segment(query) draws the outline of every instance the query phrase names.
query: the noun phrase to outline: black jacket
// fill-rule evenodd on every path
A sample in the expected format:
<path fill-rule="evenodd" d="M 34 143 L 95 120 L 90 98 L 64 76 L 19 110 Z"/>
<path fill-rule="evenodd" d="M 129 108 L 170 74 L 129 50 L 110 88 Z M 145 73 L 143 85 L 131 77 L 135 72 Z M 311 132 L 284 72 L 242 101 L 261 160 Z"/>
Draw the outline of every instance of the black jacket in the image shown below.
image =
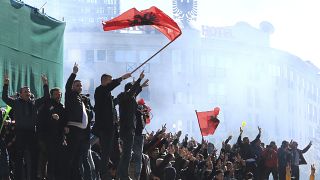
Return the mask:
<path fill-rule="evenodd" d="M 65 88 L 65 106 L 67 122 L 69 122 L 69 121 L 81 123 L 82 121 L 83 113 L 82 96 L 78 93 L 74 91 L 72 91 L 72 85 L 76 77 L 76 74 L 72 73 L 68 79 Z"/>
<path fill-rule="evenodd" d="M 255 158 L 255 153 L 253 152 L 253 148 L 252 148 L 256 142 L 256 141 L 260 139 L 260 134 L 258 134 L 256 138 L 251 142 L 249 143 L 251 144 L 246 144 L 242 142 L 241 138 L 241 134 L 240 134 L 237 141 L 237 144 L 240 148 L 240 155 L 244 160 L 252 158 Z"/>
<path fill-rule="evenodd" d="M 98 132 L 103 132 L 111 130 L 114 128 L 114 117 L 115 119 L 114 107 L 113 98 L 111 94 L 111 91 L 115 88 L 121 83 L 122 79 L 118 78 L 119 79 L 113 79 L 111 83 L 106 86 L 99 85 L 95 90 L 94 98 L 95 100 L 94 112 L 95 110 L 95 122 L 94 129 Z"/>
<path fill-rule="evenodd" d="M 136 124 L 135 135 L 142 135 L 143 129 L 145 128 L 146 124 L 146 118 L 147 118 L 145 114 L 142 112 L 140 111 L 143 111 L 146 107 L 143 105 L 139 105 L 137 106 L 136 117 Z M 137 91 L 137 95 L 136 93 L 137 96 L 142 90 L 142 87 L 140 85 Z"/>
<path fill-rule="evenodd" d="M 66 126 L 65 111 L 64 105 L 52 99 L 47 100 L 42 106 L 39 107 L 38 112 L 38 122 L 37 129 L 41 136 L 46 136 L 55 139 L 62 139 L 63 133 L 63 128 Z M 60 117 L 59 118 L 58 120 L 53 119 L 51 115 L 56 114 Z"/>
<path fill-rule="evenodd" d="M 141 79 L 139 78 L 130 89 L 129 91 L 120 93 L 117 98 L 118 98 L 119 102 L 120 125 L 120 135 L 126 133 L 134 133 L 134 131 L 136 127 L 136 113 L 138 104 L 137 103 L 135 99 L 135 97 L 139 90 Z"/>
<path fill-rule="evenodd" d="M 299 149 L 297 149 L 299 156 L 299 165 L 302 165 L 307 164 L 307 163 L 303 155 L 303 154 L 307 152 L 311 146 L 310 144 L 306 146 L 303 150 Z M 293 154 L 294 150 L 292 148 L 291 151 L 291 155 L 292 161 L 294 161 L 293 159 L 294 155 Z"/>
<path fill-rule="evenodd" d="M 50 98 L 48 85 L 44 85 L 43 87 L 44 91 L 44 96 L 41 98 L 35 100 L 31 99 L 30 101 L 26 101 L 20 98 L 14 99 L 8 97 L 8 85 L 3 85 L 2 99 L 7 105 L 11 106 L 14 112 L 14 117 L 16 124 L 16 129 L 19 130 L 35 131 L 37 116 L 37 108 Z"/>

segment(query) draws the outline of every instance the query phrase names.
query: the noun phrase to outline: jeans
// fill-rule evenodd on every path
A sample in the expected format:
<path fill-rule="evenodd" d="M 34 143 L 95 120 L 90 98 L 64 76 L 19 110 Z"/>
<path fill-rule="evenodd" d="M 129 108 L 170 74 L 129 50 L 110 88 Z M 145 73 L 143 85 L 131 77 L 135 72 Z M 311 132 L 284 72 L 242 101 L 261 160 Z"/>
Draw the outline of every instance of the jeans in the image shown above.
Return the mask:
<path fill-rule="evenodd" d="M 142 166 L 142 153 L 144 142 L 144 136 L 142 135 L 136 135 L 134 136 L 133 153 L 133 157 L 135 164 L 135 179 L 138 180 L 140 179 L 140 177 Z"/>
<path fill-rule="evenodd" d="M 69 133 L 67 137 L 68 149 L 68 175 L 67 179 L 70 180 L 81 180 L 83 179 L 82 175 L 80 171 L 80 165 L 82 162 L 81 160 L 87 156 L 85 153 L 86 148 L 83 144 L 87 144 L 88 139 L 87 134 L 85 130 L 77 127 L 71 126 L 69 126 Z"/>
<path fill-rule="evenodd" d="M 101 171 L 100 173 L 103 180 L 111 180 L 111 175 L 109 170 L 108 169 L 109 161 L 111 153 L 112 153 L 114 136 L 114 130 L 110 130 L 112 131 L 105 132 L 101 132 L 99 135 L 101 151 Z"/>
<path fill-rule="evenodd" d="M 15 172 L 15 180 L 19 180 L 24 178 L 22 177 L 26 175 L 26 179 L 28 180 L 32 180 L 36 179 L 37 166 L 36 143 L 36 135 L 34 131 L 20 130 L 16 129 L 16 151 Z M 26 169 L 24 172 L 24 167 L 23 162 L 27 163 L 26 164 Z"/>
<path fill-rule="evenodd" d="M 274 180 L 278 180 L 279 179 L 278 175 L 278 171 L 277 167 L 269 168 L 271 167 L 265 167 L 265 174 L 264 179 L 269 179 L 269 176 L 271 172 Z"/>
<path fill-rule="evenodd" d="M 129 171 L 129 166 L 131 158 L 133 144 L 134 138 L 134 133 L 130 133 L 134 131 L 131 131 L 130 130 L 127 132 L 120 132 L 120 138 L 122 142 L 122 151 L 120 161 L 118 166 L 118 170 L 117 174 L 120 179 L 121 180 L 126 180 L 130 179 L 128 171 Z"/>
<path fill-rule="evenodd" d="M 291 168 L 292 172 L 291 176 L 296 178 L 295 179 L 295 180 L 299 180 L 300 175 L 299 170 L 299 166 L 297 165 L 292 165 Z"/>
<path fill-rule="evenodd" d="M 0 136 L 0 179 L 9 177 L 10 172 L 9 167 L 9 156 L 6 148 L 5 143 L 1 138 Z"/>
<path fill-rule="evenodd" d="M 80 159 L 79 163 L 80 169 L 80 173 L 84 180 L 96 180 L 95 173 L 95 168 L 93 160 L 91 154 L 91 150 L 89 142 L 85 143 L 84 142 L 81 146 Z"/>

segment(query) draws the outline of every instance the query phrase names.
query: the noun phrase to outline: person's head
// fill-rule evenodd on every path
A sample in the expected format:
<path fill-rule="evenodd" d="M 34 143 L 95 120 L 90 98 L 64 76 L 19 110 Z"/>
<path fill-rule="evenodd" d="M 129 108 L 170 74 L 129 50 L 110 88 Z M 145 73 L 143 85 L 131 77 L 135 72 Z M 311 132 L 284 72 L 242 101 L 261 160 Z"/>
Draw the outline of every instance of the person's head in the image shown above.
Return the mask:
<path fill-rule="evenodd" d="M 76 80 L 73 82 L 72 89 L 72 90 L 80 94 L 82 91 L 82 84 L 80 80 Z"/>
<path fill-rule="evenodd" d="M 56 88 L 58 87 L 51 89 L 50 92 L 51 99 L 52 99 L 57 102 L 60 102 L 61 100 L 62 94 L 60 88 Z"/>
<path fill-rule="evenodd" d="M 243 139 L 243 143 L 246 144 L 250 144 L 249 138 L 248 137 L 244 137 Z"/>
<path fill-rule="evenodd" d="M 226 165 L 227 169 L 228 171 L 229 169 L 229 171 L 233 169 L 233 165 L 231 161 L 227 161 Z"/>
<path fill-rule="evenodd" d="M 159 156 L 159 152 L 160 153 L 158 148 L 155 148 L 152 152 L 151 157 L 156 158 Z"/>
<path fill-rule="evenodd" d="M 293 141 L 292 144 L 291 148 L 296 149 L 297 149 L 298 145 L 299 144 L 295 141 Z"/>
<path fill-rule="evenodd" d="M 21 88 L 20 87 L 20 92 L 19 97 L 24 100 L 26 101 L 30 100 L 31 96 L 31 92 L 29 87 L 25 86 Z"/>
<path fill-rule="evenodd" d="M 284 141 L 286 140 L 282 141 L 281 148 L 288 148 L 289 143 L 287 142 L 289 141 Z"/>
<path fill-rule="evenodd" d="M 103 74 L 101 77 L 101 85 L 104 86 L 105 86 L 112 82 L 112 76 L 107 74 Z"/>
<path fill-rule="evenodd" d="M 126 92 L 130 90 L 133 85 L 130 81 L 129 83 L 126 84 L 124 88 L 125 93 Z"/>
<path fill-rule="evenodd" d="M 271 148 L 276 149 L 277 149 L 277 146 L 275 142 L 273 141 L 271 141 L 269 145 Z"/>

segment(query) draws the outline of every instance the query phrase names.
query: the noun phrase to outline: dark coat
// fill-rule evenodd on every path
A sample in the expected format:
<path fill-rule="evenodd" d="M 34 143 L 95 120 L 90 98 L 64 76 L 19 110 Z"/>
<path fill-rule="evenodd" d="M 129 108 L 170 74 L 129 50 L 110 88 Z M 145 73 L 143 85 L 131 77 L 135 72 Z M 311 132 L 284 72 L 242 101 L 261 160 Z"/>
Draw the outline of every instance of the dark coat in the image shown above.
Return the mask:
<path fill-rule="evenodd" d="M 303 155 L 303 154 L 307 152 L 311 146 L 310 144 L 306 146 L 303 150 L 299 149 L 296 150 L 298 150 L 299 158 L 299 165 L 307 164 L 307 163 Z M 290 156 L 293 157 L 293 155 Z M 291 152 L 293 151 L 292 149 Z"/>
<path fill-rule="evenodd" d="M 65 110 L 64 105 L 52 99 L 50 99 L 44 103 L 39 109 L 38 120 L 38 124 L 37 129 L 39 133 L 40 133 L 42 137 L 45 136 L 51 139 L 53 139 L 62 140 L 63 134 L 63 129 L 66 125 Z M 53 119 L 51 115 L 56 114 L 60 117 L 59 118 L 58 120 Z"/>
<path fill-rule="evenodd" d="M 119 104 L 120 124 L 120 135 L 129 133 L 130 134 L 134 134 L 134 131 L 136 127 L 136 113 L 138 104 L 137 103 L 135 97 L 139 90 L 141 79 L 139 78 L 129 90 L 121 93 L 118 96 Z"/>
<path fill-rule="evenodd" d="M 260 137 L 260 135 L 257 136 L 256 139 L 249 144 L 244 144 L 241 139 L 241 135 L 239 135 L 237 142 L 237 144 L 240 148 L 240 152 L 239 152 L 241 157 L 245 160 L 247 159 L 254 158 L 255 156 L 252 148 L 252 144 L 256 144 L 255 143 Z"/>
<path fill-rule="evenodd" d="M 95 90 L 94 98 L 95 100 L 94 112 L 95 110 L 95 123 L 94 128 L 96 132 L 106 132 L 110 131 L 114 129 L 114 124 L 116 116 L 115 112 L 114 111 L 115 105 L 113 102 L 113 96 L 111 95 L 111 91 L 115 88 L 121 84 L 122 78 L 117 78 L 119 79 L 115 79 L 110 83 L 106 86 L 99 85 Z"/>
<path fill-rule="evenodd" d="M 44 85 L 43 87 L 44 91 L 44 96 L 36 100 L 32 99 L 30 101 L 26 101 L 20 98 L 14 99 L 8 97 L 8 85 L 3 85 L 2 99 L 7 105 L 11 106 L 14 112 L 14 117 L 16 124 L 16 129 L 19 130 L 35 131 L 37 116 L 37 111 L 38 107 L 48 100 L 50 98 L 48 85 Z"/>
<path fill-rule="evenodd" d="M 290 152 L 286 150 L 282 147 L 281 146 L 278 150 L 278 164 L 279 168 L 285 170 L 285 168 L 287 165 L 287 164 L 291 162 L 291 156 Z"/>
<path fill-rule="evenodd" d="M 82 121 L 83 112 L 82 97 L 80 94 L 74 91 L 72 91 L 72 86 L 74 81 L 76 77 L 76 74 L 72 73 L 68 79 L 65 88 L 65 106 L 67 122 L 69 122 L 69 121 L 81 123 Z"/>

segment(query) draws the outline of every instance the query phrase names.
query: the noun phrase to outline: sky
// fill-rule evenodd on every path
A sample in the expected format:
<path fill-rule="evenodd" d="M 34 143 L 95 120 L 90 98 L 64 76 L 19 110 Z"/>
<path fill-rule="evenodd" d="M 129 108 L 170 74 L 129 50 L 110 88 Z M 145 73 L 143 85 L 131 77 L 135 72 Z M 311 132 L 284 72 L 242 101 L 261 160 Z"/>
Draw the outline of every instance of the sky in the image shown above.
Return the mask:
<path fill-rule="evenodd" d="M 319 67 L 320 67 L 320 33 L 320 20 L 319 22 L 320 13 L 319 9 L 320 5 L 320 1 L 316 0 L 198 0 L 198 18 L 195 24 L 197 26 L 203 25 L 218 26 L 231 26 L 240 21 L 243 21 L 248 23 L 254 27 L 259 28 L 260 21 L 268 21 L 273 25 L 275 30 L 270 38 L 272 47 L 289 52 L 299 57 L 304 60 L 309 60 Z M 131 7 L 136 7 L 139 9 L 145 9 L 152 5 L 155 5 L 170 15 L 172 7 L 172 0 L 122 0 L 121 3 L 122 10 L 128 9 Z"/>

